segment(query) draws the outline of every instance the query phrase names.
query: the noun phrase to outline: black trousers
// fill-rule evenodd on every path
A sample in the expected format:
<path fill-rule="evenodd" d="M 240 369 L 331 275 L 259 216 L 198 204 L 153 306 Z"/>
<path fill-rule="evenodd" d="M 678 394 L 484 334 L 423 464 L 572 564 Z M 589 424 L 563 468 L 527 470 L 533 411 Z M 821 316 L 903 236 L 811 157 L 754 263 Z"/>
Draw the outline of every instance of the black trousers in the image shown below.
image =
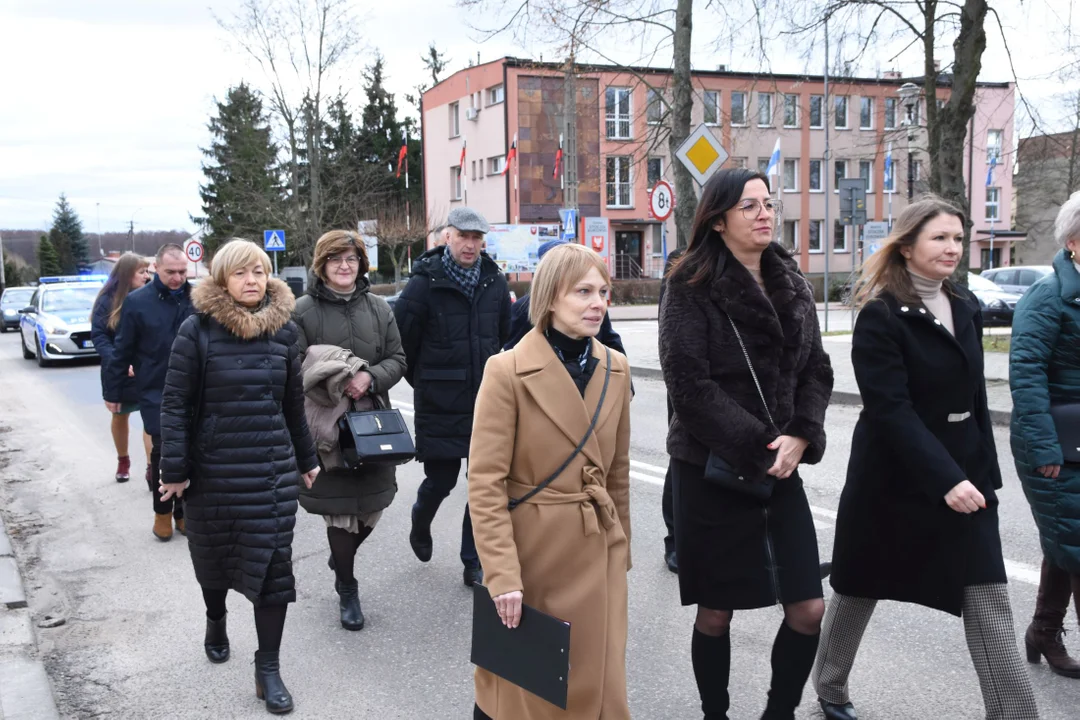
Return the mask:
<path fill-rule="evenodd" d="M 424 461 L 425 478 L 418 489 L 416 504 L 412 507 L 416 521 L 429 526 L 442 502 L 456 486 L 461 469 L 462 459 L 454 459 L 436 459 Z M 466 501 L 463 519 L 460 552 L 460 558 L 466 568 L 474 568 L 480 565 L 473 536 L 471 519 Z"/>
<path fill-rule="evenodd" d="M 664 540 L 665 554 L 675 549 L 674 510 L 672 483 L 672 471 L 669 463 L 662 490 L 662 515 L 667 532 Z M 667 402 L 667 417 L 669 427 L 673 416 L 673 408 L 669 396 Z"/>
<path fill-rule="evenodd" d="M 173 497 L 166 501 L 161 500 L 160 475 L 161 448 L 162 440 L 160 435 L 152 435 L 152 450 L 150 462 L 151 471 L 150 484 L 153 501 L 153 506 L 155 514 L 172 514 L 175 518 L 180 519 L 184 518 L 183 503 L 180 498 Z"/>

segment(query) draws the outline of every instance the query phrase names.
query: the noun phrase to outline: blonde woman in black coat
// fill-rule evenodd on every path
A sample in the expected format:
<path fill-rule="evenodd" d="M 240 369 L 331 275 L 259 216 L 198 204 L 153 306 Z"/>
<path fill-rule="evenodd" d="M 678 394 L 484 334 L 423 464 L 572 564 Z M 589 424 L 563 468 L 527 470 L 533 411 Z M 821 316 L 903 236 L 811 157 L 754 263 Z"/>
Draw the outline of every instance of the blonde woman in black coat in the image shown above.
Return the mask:
<path fill-rule="evenodd" d="M 986 397 L 980 306 L 972 293 L 951 280 L 961 258 L 965 219 L 960 211 L 940 198 L 929 196 L 905 208 L 882 247 L 864 264 L 856 289 L 856 302 L 861 308 L 853 333 L 852 360 L 864 407 L 854 432 L 846 482 L 839 505 L 833 554 L 832 596 L 824 624 L 814 680 L 826 719 L 852 720 L 856 717 L 846 684 L 864 631 L 879 599 L 912 602 L 963 617 L 969 650 L 980 682 L 988 719 L 1021 720 L 1038 717 L 1030 682 L 1017 648 L 998 527 L 996 490 L 1002 485 Z"/>
<path fill-rule="evenodd" d="M 205 651 L 210 662 L 221 663 L 229 659 L 229 642 L 226 630 L 226 594 L 231 589 L 252 601 L 258 642 L 255 663 L 256 693 L 272 714 L 290 712 L 294 703 L 279 674 L 279 652 L 288 604 L 296 600 L 291 555 L 300 481 L 310 487 L 320 469 L 305 416 L 297 328 L 290 318 L 296 302 L 286 283 L 270 277 L 270 260 L 261 247 L 245 240 L 233 240 L 216 252 L 210 275 L 191 294 L 197 314 L 185 320 L 173 345 L 162 400 L 162 435 L 161 492 L 164 499 L 183 496 L 187 521 L 187 537 L 196 576 L 206 605 Z"/>
<path fill-rule="evenodd" d="M 773 240 L 781 209 L 762 173 L 735 169 L 719 171 L 704 187 L 689 248 L 669 274 L 660 313 L 660 360 L 674 413 L 667 440 L 673 478 L 676 550 L 682 604 L 698 606 L 690 653 L 706 720 L 727 718 L 731 643 L 728 629 L 734 611 L 782 604 L 785 616 L 773 645 L 771 686 L 763 719 L 793 719 L 814 659 L 824 607 L 815 528 L 798 470 L 800 463 L 819 463 L 825 448 L 824 420 L 833 380 L 829 359 L 822 347 L 812 290 L 789 254 Z M 711 455 L 733 467 L 741 482 L 775 486 L 770 497 L 760 500 L 747 491 L 755 488 L 718 486 L 705 473 Z"/>

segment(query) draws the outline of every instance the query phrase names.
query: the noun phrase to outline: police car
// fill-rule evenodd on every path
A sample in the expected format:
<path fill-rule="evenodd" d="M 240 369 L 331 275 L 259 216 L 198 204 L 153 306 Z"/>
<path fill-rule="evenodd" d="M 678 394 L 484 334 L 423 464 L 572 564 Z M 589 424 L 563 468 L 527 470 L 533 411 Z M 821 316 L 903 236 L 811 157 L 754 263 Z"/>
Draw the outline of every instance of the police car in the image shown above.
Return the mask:
<path fill-rule="evenodd" d="M 24 359 L 36 359 L 40 367 L 46 367 L 55 361 L 83 357 L 96 357 L 97 353 L 91 339 L 91 318 L 93 305 L 107 277 L 99 275 L 42 277 L 26 308 L 19 309 L 23 355 Z"/>

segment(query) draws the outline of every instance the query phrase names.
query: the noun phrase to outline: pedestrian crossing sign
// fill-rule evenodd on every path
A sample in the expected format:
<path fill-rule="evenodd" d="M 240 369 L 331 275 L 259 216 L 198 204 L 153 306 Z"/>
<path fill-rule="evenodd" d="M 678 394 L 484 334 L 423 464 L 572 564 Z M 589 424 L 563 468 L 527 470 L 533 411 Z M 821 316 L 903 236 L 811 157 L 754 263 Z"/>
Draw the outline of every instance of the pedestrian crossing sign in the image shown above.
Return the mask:
<path fill-rule="evenodd" d="M 282 252 L 286 250 L 285 241 L 285 234 L 284 230 L 264 230 L 264 250 L 268 252 Z"/>

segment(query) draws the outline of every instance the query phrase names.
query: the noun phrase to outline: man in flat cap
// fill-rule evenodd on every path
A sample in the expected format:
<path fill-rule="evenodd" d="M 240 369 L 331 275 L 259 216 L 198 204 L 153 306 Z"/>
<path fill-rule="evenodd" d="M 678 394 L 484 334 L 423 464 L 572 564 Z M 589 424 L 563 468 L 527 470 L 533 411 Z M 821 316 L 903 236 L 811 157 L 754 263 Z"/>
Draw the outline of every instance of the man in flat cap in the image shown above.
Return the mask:
<path fill-rule="evenodd" d="M 414 262 L 412 278 L 393 307 L 407 358 L 406 378 L 414 390 L 417 459 L 424 464 L 425 475 L 412 510 L 410 545 L 420 561 L 429 562 L 433 552 L 431 524 L 439 507 L 457 483 L 463 459 L 468 457 L 475 401 L 487 359 L 499 352 L 509 337 L 511 303 L 508 282 L 494 261 L 482 250 L 489 223 L 477 211 L 461 206 L 449 212 L 446 244 L 429 250 Z M 468 587 L 483 581 L 473 536 L 467 504 L 463 516 L 460 556 L 464 566 L 463 581 Z"/>

